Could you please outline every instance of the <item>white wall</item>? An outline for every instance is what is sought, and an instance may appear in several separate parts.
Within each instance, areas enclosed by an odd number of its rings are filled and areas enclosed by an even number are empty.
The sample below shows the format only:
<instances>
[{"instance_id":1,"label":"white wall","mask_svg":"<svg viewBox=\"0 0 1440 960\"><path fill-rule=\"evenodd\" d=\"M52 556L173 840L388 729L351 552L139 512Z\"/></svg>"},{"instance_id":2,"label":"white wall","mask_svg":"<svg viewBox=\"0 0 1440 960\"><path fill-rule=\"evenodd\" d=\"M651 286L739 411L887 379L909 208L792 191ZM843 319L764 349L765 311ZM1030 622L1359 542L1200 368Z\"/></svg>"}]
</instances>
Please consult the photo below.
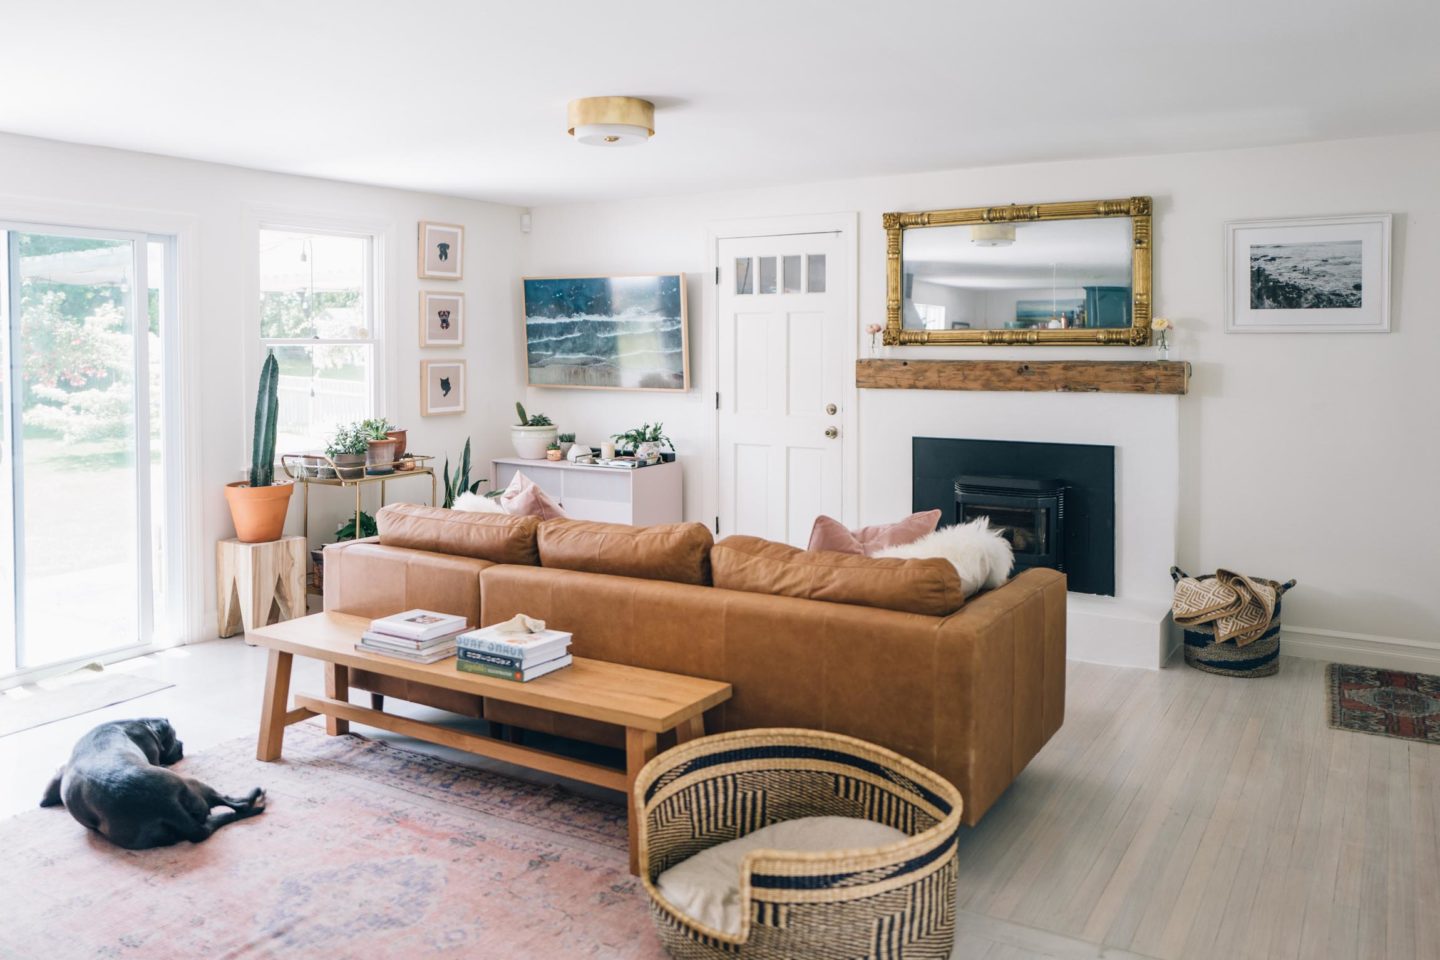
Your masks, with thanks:
<instances>
[{"instance_id":1,"label":"white wall","mask_svg":"<svg viewBox=\"0 0 1440 960\"><path fill-rule=\"evenodd\" d=\"M0 219L52 216L78 226L113 226L179 223L190 231L182 256L183 306L197 376L188 413L199 443L194 489L199 502L192 587L205 601L192 615L187 639L214 635L213 542L234 533L221 489L248 465L247 427L253 412L258 331L247 320L255 293L246 278L255 210L370 220L387 225L393 241L385 254L385 348L389 387L385 415L408 429L411 451L456 457L468 435L483 476L489 457L508 453L507 411L516 394L518 306L513 292L522 267L518 208L409 192L374 188L112 150L0 135ZM423 219L463 224L467 228L464 281L419 281L416 276L417 223ZM421 418L419 410L419 360L462 356L468 361L469 413L459 416ZM418 292L421 287L460 290L466 294L466 345L458 350L419 349ZM320 516L312 516L312 540L330 540L345 497L339 490L314 492ZM390 499L427 500L430 491L422 479L393 483ZM299 525L300 496L292 497L291 527Z\"/></svg>"},{"instance_id":2,"label":"white wall","mask_svg":"<svg viewBox=\"0 0 1440 960\"><path fill-rule=\"evenodd\" d=\"M1206 153L1027 165L834 182L688 197L537 207L525 265L528 275L677 271L691 272L691 339L695 389L684 398L530 389L526 402L589 437L645 420L664 419L687 467L686 516L709 520L703 488L713 417L707 362L713 342L709 285L698 282L707 264L706 225L724 219L859 210L859 325L884 321L884 236L879 220L883 211L1144 195L1155 198L1156 312L1179 323L1177 355L1194 363L1193 393L1179 401L1180 513L1176 561L1194 572L1225 566L1301 584L1286 603L1286 624L1318 631L1403 639L1440 649L1440 513L1405 501L1428 493L1440 471L1440 441L1433 421L1440 394L1432 363L1440 353L1440 324L1431 318L1440 296L1439 134ZM1227 219L1370 212L1395 212L1393 333L1386 335L1225 335L1222 225ZM912 435L982 436L997 395L942 392L864 391L860 392L860 521L869 523L897 516L909 508L910 460L902 439ZM1147 352L1117 348L908 348L895 354L917 357L1142 358ZM1066 395L1034 401L1081 412L1098 398ZM1149 417L1147 404L1172 401L1140 397L1126 400ZM1107 433L1103 424L1082 431L1096 443ZM1151 590L1164 590L1164 569L1155 570Z\"/></svg>"}]
</instances>

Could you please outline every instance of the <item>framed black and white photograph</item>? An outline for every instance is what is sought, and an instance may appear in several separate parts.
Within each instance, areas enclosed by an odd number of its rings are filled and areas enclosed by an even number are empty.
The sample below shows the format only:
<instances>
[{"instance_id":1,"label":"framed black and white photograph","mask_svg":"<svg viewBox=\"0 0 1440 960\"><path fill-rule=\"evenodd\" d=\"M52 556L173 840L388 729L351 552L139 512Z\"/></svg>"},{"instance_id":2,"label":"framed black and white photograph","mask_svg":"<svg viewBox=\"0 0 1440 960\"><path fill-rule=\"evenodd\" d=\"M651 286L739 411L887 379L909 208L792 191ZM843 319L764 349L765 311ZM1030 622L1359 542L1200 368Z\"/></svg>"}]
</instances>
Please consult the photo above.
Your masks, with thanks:
<instances>
[{"instance_id":1,"label":"framed black and white photograph","mask_svg":"<svg viewBox=\"0 0 1440 960\"><path fill-rule=\"evenodd\" d=\"M1228 305L1227 332L1388 332L1390 327L1391 214L1270 220L1233 221L1226 224Z\"/></svg>"},{"instance_id":2,"label":"framed black and white photograph","mask_svg":"<svg viewBox=\"0 0 1440 960\"><path fill-rule=\"evenodd\" d=\"M420 295L420 342L422 347L450 347L463 345L464 321L464 294L421 290Z\"/></svg>"},{"instance_id":3,"label":"framed black and white photograph","mask_svg":"<svg viewBox=\"0 0 1440 960\"><path fill-rule=\"evenodd\" d=\"M459 225L429 222L419 222L419 251L418 276L422 279L462 279L464 227Z\"/></svg>"},{"instance_id":4,"label":"framed black and white photograph","mask_svg":"<svg viewBox=\"0 0 1440 960\"><path fill-rule=\"evenodd\" d=\"M426 416L463 413L466 409L466 363L462 360L431 360L421 362L422 414Z\"/></svg>"}]
</instances>

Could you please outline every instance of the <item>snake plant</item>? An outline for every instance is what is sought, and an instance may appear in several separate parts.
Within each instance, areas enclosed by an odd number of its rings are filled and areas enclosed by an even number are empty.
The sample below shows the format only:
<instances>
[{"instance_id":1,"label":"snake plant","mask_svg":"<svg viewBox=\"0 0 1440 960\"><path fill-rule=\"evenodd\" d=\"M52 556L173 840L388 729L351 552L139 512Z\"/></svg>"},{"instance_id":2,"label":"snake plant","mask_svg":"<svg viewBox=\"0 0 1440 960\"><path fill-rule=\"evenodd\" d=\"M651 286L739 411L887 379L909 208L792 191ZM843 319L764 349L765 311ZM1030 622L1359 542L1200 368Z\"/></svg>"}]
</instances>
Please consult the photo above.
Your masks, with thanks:
<instances>
[{"instance_id":1,"label":"snake plant","mask_svg":"<svg viewBox=\"0 0 1440 960\"><path fill-rule=\"evenodd\" d=\"M278 416L278 363L272 350L267 356L262 366L257 394L252 443L252 461L249 473L249 486L254 487L266 487L274 485L274 469L276 434L276 427Z\"/></svg>"}]
</instances>

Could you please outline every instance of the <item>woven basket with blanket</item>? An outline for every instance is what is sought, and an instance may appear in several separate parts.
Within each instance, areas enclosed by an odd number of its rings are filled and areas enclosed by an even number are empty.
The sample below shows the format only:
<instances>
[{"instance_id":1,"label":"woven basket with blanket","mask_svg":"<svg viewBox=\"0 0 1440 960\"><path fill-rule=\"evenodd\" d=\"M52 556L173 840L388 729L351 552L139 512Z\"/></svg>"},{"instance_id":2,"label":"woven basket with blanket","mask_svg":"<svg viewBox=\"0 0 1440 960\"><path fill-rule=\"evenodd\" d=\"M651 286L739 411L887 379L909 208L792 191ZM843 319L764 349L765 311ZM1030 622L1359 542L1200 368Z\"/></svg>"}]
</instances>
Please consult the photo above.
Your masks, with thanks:
<instances>
[{"instance_id":1,"label":"woven basket with blanket","mask_svg":"<svg viewBox=\"0 0 1440 960\"><path fill-rule=\"evenodd\" d=\"M1173 620L1184 629L1184 655L1186 664L1206 672L1227 676L1256 677L1273 675L1278 671L1280 646L1281 597L1297 583L1293 579L1285 583L1250 577L1222 569L1211 575L1191 577L1177 567L1171 567L1171 575L1176 587L1172 607Z\"/></svg>"}]
</instances>

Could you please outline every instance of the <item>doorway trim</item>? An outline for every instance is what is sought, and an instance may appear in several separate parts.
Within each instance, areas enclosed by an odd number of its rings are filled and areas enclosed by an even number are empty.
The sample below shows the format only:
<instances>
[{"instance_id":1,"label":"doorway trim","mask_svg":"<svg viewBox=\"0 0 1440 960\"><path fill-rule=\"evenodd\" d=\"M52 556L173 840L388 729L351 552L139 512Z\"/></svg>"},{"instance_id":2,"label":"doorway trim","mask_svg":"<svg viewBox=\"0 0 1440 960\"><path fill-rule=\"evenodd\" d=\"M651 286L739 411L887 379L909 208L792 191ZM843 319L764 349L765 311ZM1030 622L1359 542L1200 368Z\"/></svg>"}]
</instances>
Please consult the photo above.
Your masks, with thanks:
<instances>
[{"instance_id":1,"label":"doorway trim","mask_svg":"<svg viewBox=\"0 0 1440 960\"><path fill-rule=\"evenodd\" d=\"M15 228L67 227L82 231L104 231L174 237L167 265L167 282L173 288L175 322L163 373L173 400L161 414L173 445L166 457L174 463L171 490L173 523L167 547L173 550L175 603L170 638L80 659L84 662L106 663L136 657L154 650L208 638L205 628L206 579L213 580L213 567L207 567L203 537L201 452L202 446L200 381L198 316L199 280L199 217L189 213L0 194L0 220ZM5 678L5 687L57 673L73 663L31 669Z\"/></svg>"},{"instance_id":2,"label":"doorway trim","mask_svg":"<svg viewBox=\"0 0 1440 960\"><path fill-rule=\"evenodd\" d=\"M710 437L706 455L709 461L704 472L704 521L713 529L718 514L719 412L717 407L720 322L718 270L719 266L718 243L723 240L823 233L838 233L847 277L842 289L844 315L851 332L844 340L841 429L844 440L841 469L842 495L842 522L851 528L858 526L859 472L858 390L856 386L855 367L859 341L858 310L858 211L844 212L730 219L709 222L706 229L706 270L702 280L710 292L702 299L710 327L704 341L708 355L702 367L708 392L703 398L711 406Z\"/></svg>"}]
</instances>

